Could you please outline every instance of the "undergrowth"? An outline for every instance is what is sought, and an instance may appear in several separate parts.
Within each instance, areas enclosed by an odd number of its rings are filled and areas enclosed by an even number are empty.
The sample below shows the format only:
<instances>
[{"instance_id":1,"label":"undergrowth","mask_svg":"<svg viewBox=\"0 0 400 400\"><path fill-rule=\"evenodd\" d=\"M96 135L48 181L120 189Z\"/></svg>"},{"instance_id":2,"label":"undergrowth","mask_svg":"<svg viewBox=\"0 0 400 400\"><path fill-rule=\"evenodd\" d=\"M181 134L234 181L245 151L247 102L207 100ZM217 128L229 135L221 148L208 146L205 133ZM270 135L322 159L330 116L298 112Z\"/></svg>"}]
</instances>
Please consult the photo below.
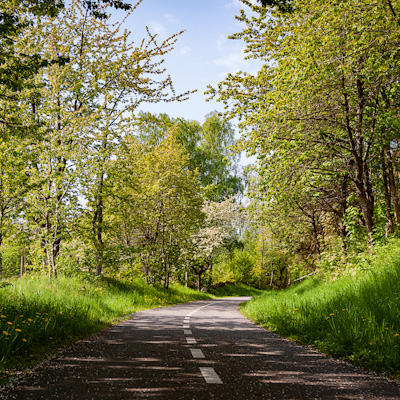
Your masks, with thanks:
<instances>
[{"instance_id":1,"label":"undergrowth","mask_svg":"<svg viewBox=\"0 0 400 400\"><path fill-rule=\"evenodd\" d=\"M272 290L244 305L240 308L244 314L255 322L279 334L293 339L303 344L312 345L332 356L342 358L364 368L399 376L400 370L400 247L393 243L376 250L376 254L370 267L353 275L340 277L335 280L312 278L294 287L282 291Z\"/></svg>"},{"instance_id":2,"label":"undergrowth","mask_svg":"<svg viewBox=\"0 0 400 400\"><path fill-rule=\"evenodd\" d=\"M226 283L217 287L213 287L209 289L209 293L218 297L241 296L257 296L265 292L264 291L241 283Z\"/></svg>"}]
</instances>

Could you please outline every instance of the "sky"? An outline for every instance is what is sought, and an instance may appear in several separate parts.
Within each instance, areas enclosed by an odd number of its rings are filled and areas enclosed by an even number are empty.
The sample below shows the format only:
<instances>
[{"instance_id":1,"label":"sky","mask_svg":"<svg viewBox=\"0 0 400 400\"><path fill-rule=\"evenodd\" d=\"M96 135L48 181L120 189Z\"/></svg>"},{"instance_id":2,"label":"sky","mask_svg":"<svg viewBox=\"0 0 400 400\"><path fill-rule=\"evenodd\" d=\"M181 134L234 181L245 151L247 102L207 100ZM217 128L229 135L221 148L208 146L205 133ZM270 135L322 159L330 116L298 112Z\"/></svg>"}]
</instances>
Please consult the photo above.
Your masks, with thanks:
<instances>
[{"instance_id":1,"label":"sky","mask_svg":"<svg viewBox=\"0 0 400 400\"><path fill-rule=\"evenodd\" d=\"M184 102L145 104L140 108L144 111L149 111L153 113L166 113L172 117L179 117L203 122L206 114L214 110L223 111L223 104L215 101L206 102L205 92L209 83L214 87L230 73L235 73L241 70L249 72L255 72L260 68L255 60L244 60L244 54L245 42L227 39L229 35L241 31L244 25L235 19L241 8L249 9L238 0L143 0L127 19L124 26L133 33L131 37L138 45L146 33L145 27L148 26L152 34L157 34L160 41L180 31L184 31L180 36L173 51L165 55L164 67L171 76L177 93L197 89L197 93L191 94L189 100ZM123 13L119 11L113 11L113 18L122 18Z\"/></svg>"}]
</instances>

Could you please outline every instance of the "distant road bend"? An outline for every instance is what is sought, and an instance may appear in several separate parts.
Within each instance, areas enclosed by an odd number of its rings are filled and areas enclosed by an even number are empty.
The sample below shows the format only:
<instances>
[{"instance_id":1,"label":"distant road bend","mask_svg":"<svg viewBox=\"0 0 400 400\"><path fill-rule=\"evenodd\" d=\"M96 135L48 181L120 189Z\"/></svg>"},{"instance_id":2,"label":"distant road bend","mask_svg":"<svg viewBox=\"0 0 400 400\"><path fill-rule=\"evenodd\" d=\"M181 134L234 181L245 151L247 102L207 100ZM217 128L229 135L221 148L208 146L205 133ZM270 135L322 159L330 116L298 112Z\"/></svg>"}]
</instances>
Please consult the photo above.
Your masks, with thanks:
<instances>
[{"instance_id":1,"label":"distant road bend","mask_svg":"<svg viewBox=\"0 0 400 400\"><path fill-rule=\"evenodd\" d=\"M244 399L400 399L399 385L381 377L365 373L345 363L333 360L309 348L302 347L256 326L241 315L237 309L238 305L249 298L240 297L196 302L137 313L134 317L77 343L21 382L14 388L0 393L0 399L34 400L39 399L85 400L158 399L169 400Z\"/></svg>"}]
</instances>

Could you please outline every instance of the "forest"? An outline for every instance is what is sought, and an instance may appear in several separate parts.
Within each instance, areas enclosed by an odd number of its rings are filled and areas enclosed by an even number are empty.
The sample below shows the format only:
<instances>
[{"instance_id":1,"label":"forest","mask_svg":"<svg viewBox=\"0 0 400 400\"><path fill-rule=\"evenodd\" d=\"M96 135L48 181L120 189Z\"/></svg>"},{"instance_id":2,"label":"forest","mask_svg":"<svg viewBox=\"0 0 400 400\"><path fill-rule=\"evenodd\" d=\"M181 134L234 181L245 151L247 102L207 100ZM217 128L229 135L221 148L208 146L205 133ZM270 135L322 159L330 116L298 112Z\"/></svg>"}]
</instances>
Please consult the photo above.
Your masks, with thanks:
<instances>
[{"instance_id":1,"label":"forest","mask_svg":"<svg viewBox=\"0 0 400 400\"><path fill-rule=\"evenodd\" d=\"M52 282L69 277L105 278L120 282L143 281L155 288L169 288L178 283L203 292L231 283L244 284L260 289L284 289L312 274L332 282L343 276L354 276L375 269L384 248L397 255L400 248L400 129L399 109L400 101L400 0L317 1L260 1L240 0L251 12L241 10L237 18L245 28L229 37L245 44L245 57L261 61L260 71L229 74L216 86L209 86L207 96L224 104L225 112L209 111L203 123L185 118L172 118L163 111L163 103L185 101L193 92L177 93L163 64L182 32L161 40L148 30L148 37L139 40L112 19L109 9L133 13L143 0L132 6L121 1L78 0L64 3L57 0L7 0L0 4L0 273L0 289L21 278L44 276ZM243 168L239 160L242 152L257 159L253 165ZM155 114L140 109L145 103L158 103L160 112ZM242 137L235 136L236 123Z\"/></svg>"},{"instance_id":2,"label":"forest","mask_svg":"<svg viewBox=\"0 0 400 400\"><path fill-rule=\"evenodd\" d=\"M156 115L137 110L142 103L184 101L190 93L176 94L171 80L162 65L164 56L173 49L179 33L159 43L157 37L149 33L137 48L129 32L111 20L105 4L93 3L98 8L92 10L87 3L77 1L57 9L36 10L34 1L26 5L17 1L10 4L13 14L3 13L3 27L1 69L2 94L1 98L0 225L1 260L0 276L4 278L33 273L46 273L51 279L60 274L71 275L85 273L123 278L144 277L148 283L169 287L170 279L181 282L185 279L200 289L204 275L211 283L211 272L216 253L230 253L238 244L247 219L245 209L233 199L244 191L236 156L230 153L229 147L234 144L234 131L232 125L213 112L207 115L203 124L182 118L174 119L163 113Z\"/></svg>"},{"instance_id":3,"label":"forest","mask_svg":"<svg viewBox=\"0 0 400 400\"><path fill-rule=\"evenodd\" d=\"M362 268L375 246L397 237L400 214L398 189L400 174L398 130L398 5L391 1L331 3L259 2L244 1L253 10L250 17L243 10L237 18L247 27L230 38L245 41L247 57L263 61L259 72L230 75L215 88L209 86L209 95L226 104L226 114L210 112L203 123L138 110L143 103L160 103L185 100L191 93L176 93L162 63L180 36L179 32L160 43L150 31L138 48L130 33L114 22L103 3L11 2L2 12L1 96L0 223L0 276L4 278L43 271L53 278L59 273L73 274L82 272L117 277L141 276L150 283L168 286L171 279L198 287L228 281L243 282L259 287L285 287L296 279L318 270L331 271L349 267ZM244 150L258 160L244 171L240 164L239 155ZM242 137L238 141L230 118L238 118ZM133 13L135 8L121 2L112 5Z\"/></svg>"}]
</instances>

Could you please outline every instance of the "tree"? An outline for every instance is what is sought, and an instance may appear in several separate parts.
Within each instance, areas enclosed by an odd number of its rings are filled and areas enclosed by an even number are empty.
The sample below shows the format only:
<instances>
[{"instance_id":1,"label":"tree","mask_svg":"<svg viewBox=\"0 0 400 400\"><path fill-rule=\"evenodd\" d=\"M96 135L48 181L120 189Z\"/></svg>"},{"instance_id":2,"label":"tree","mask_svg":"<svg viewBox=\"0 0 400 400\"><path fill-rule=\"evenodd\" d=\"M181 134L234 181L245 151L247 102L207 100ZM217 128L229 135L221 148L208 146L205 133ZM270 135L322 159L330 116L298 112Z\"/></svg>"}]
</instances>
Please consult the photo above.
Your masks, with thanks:
<instances>
[{"instance_id":1,"label":"tree","mask_svg":"<svg viewBox=\"0 0 400 400\"><path fill-rule=\"evenodd\" d=\"M186 263L193 271L197 277L196 286L197 290L200 290L202 286L202 277L205 272L209 271L211 283L212 279L212 271L215 259L218 249L240 237L248 218L246 211L242 206L235 202L233 196L220 202L205 201L202 207L202 211L205 216L205 220L200 228L192 234L188 248L186 250Z\"/></svg>"},{"instance_id":2,"label":"tree","mask_svg":"<svg viewBox=\"0 0 400 400\"><path fill-rule=\"evenodd\" d=\"M372 175L379 161L381 143L391 144L397 150L395 129L397 117L393 107L398 97L398 47L396 43L396 22L385 2L359 1L349 3L293 2L293 12L288 14L255 6L258 17L247 18L243 10L239 19L247 24L247 29L231 37L246 40L249 56L261 59L266 63L257 75L239 74L227 78L213 93L219 93L220 98L227 103L233 100L232 114L243 118L241 127L247 131L242 144L259 157L261 190L272 190L275 204L279 201L276 192L293 199L290 187L296 184L304 198L312 194L320 211L335 213L346 203L345 194L350 195L351 189L356 194L369 243L373 244L375 199L376 177ZM346 182L344 190L334 182ZM304 212L309 212L299 203Z\"/></svg>"},{"instance_id":3,"label":"tree","mask_svg":"<svg viewBox=\"0 0 400 400\"><path fill-rule=\"evenodd\" d=\"M174 135L169 135L161 142L151 147L145 146L131 136L127 137L109 171L108 185L111 195L108 199L107 223L110 228L108 236L113 242L118 244L131 259L139 255L144 273L149 283L163 282L164 287L168 287L171 276L182 262L182 253L192 233L198 229L203 217L200 209L202 202L201 189L196 175L187 168L188 158Z\"/></svg>"},{"instance_id":4,"label":"tree","mask_svg":"<svg viewBox=\"0 0 400 400\"><path fill-rule=\"evenodd\" d=\"M70 222L79 210L79 194L83 193L90 208L91 222L91 235L97 258L97 274L101 273L103 245L102 241L103 187L106 171L106 164L124 132L131 126L132 114L142 101L162 101L183 100L187 94L175 95L170 77L163 77L162 57L170 50L177 39L177 35L167 38L160 46L152 35L138 47L129 41L129 32L120 32L120 26L112 26L105 17L99 21L77 3L70 7L65 9L52 20L38 20L25 33L25 37L15 44L15 48L26 54L40 53L48 60L60 56L69 58L69 62L62 65L55 63L43 67L40 74L31 78L33 89L24 91L27 101L20 103L19 116L27 121L34 121L37 127L35 134L27 138L26 148L33 158L30 164L29 177L35 189L30 191L26 203L26 214L35 233L40 236L45 253L44 263L49 265L50 274L55 275L55 261L58 255L61 241L68 236ZM158 77L149 81L151 75Z\"/></svg>"},{"instance_id":5,"label":"tree","mask_svg":"<svg viewBox=\"0 0 400 400\"><path fill-rule=\"evenodd\" d=\"M174 119L165 114L155 115L148 113L140 113L137 123L137 136L143 142L151 145L161 142L167 132L173 132L189 159L189 168L193 171L197 170L200 183L206 190L206 195L210 200L221 201L227 196L243 193L243 185L239 170L238 161L231 148L235 142L233 129L231 124L221 118L214 112L207 115L203 125L195 121L186 120L182 118Z\"/></svg>"}]
</instances>

